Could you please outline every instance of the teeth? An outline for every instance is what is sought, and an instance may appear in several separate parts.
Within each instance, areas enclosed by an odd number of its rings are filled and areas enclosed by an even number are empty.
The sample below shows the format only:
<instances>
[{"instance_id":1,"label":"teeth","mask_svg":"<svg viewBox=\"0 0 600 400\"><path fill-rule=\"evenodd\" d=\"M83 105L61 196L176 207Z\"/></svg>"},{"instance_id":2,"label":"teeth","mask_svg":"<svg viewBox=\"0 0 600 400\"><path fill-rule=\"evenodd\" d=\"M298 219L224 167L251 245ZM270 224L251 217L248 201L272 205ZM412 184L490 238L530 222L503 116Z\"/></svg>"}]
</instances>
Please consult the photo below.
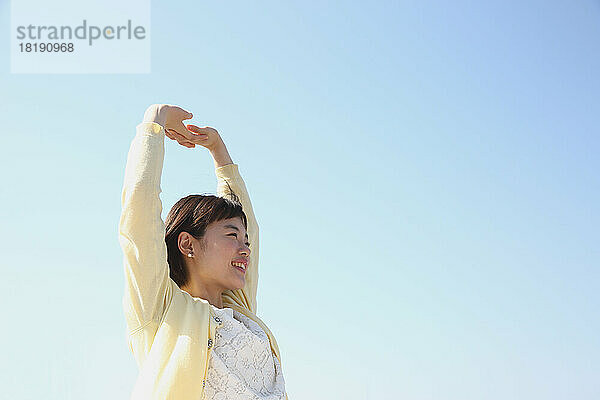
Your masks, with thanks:
<instances>
[{"instance_id":1,"label":"teeth","mask_svg":"<svg viewBox=\"0 0 600 400\"><path fill-rule=\"evenodd\" d=\"M237 262L232 262L232 265L235 266L240 267L245 270L245 265L243 263Z\"/></svg>"}]
</instances>

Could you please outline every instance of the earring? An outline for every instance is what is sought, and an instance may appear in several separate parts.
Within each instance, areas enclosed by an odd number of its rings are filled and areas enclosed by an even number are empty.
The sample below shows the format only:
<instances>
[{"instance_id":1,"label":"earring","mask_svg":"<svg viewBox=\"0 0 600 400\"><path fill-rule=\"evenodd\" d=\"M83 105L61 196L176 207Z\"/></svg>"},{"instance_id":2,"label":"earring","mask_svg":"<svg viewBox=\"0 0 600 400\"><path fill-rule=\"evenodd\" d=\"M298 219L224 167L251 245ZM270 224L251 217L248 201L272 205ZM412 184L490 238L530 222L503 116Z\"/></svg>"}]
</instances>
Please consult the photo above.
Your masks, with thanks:
<instances>
[{"instance_id":1,"label":"earring","mask_svg":"<svg viewBox=\"0 0 600 400\"><path fill-rule=\"evenodd\" d=\"M189 253L188 253L187 257L192 258L193 257L193 253L191 252Z\"/></svg>"}]
</instances>

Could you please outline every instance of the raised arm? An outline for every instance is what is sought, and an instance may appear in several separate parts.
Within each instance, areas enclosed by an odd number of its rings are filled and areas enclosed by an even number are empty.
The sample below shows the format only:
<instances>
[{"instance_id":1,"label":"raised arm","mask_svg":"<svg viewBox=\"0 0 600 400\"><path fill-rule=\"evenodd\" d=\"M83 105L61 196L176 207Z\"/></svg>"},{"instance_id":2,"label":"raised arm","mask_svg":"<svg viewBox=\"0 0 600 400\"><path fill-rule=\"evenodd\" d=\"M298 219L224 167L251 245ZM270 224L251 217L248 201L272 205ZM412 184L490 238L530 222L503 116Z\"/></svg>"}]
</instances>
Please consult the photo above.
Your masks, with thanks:
<instances>
[{"instance_id":1,"label":"raised arm","mask_svg":"<svg viewBox=\"0 0 600 400\"><path fill-rule=\"evenodd\" d=\"M238 198L247 217L247 231L250 248L249 263L246 271L244 288L236 290L226 290L223 294L223 306L234 304L247 309L255 314L257 310L256 300L258 281L259 239L259 230L247 189L238 169L238 165L233 162L221 137L217 131L209 127L200 128L194 125L188 125L187 128L194 133L207 135L206 139L197 142L209 150L213 158L217 180L217 195L225 198L231 189Z\"/></svg>"},{"instance_id":2,"label":"raised arm","mask_svg":"<svg viewBox=\"0 0 600 400\"><path fill-rule=\"evenodd\" d=\"M230 188L240 200L243 210L247 218L247 231L250 248L249 262L246 272L244 288L233 291L227 290L223 294L224 303L233 303L243 307L255 314L257 310L256 300L258 280L259 240L259 231L257 223L246 187L245 183L239 173L237 164L230 163L216 168L215 171L218 181L217 188L217 194L225 198Z\"/></svg>"},{"instance_id":3,"label":"raised arm","mask_svg":"<svg viewBox=\"0 0 600 400\"><path fill-rule=\"evenodd\" d=\"M136 128L136 134L129 149L122 193L122 211L119 224L119 241L124 254L125 286L123 305L128 329L130 333L153 323L156 327L172 297L165 240L165 226L161 217L162 205L159 195L164 155L165 127L168 123L166 113L159 113L159 107L149 107L143 121ZM177 118L190 118L192 115L179 108ZM169 116L176 112L171 110Z\"/></svg>"},{"instance_id":4,"label":"raised arm","mask_svg":"<svg viewBox=\"0 0 600 400\"><path fill-rule=\"evenodd\" d=\"M119 226L119 241L124 254L125 282L125 291L123 299L123 305L128 328L130 332L153 320L160 320L167 298L167 280L169 276L164 237L165 227L161 218L162 204L159 197L161 176L164 156L164 128L154 122L142 122L136 128L136 133L129 150L122 193L122 210Z\"/></svg>"}]
</instances>

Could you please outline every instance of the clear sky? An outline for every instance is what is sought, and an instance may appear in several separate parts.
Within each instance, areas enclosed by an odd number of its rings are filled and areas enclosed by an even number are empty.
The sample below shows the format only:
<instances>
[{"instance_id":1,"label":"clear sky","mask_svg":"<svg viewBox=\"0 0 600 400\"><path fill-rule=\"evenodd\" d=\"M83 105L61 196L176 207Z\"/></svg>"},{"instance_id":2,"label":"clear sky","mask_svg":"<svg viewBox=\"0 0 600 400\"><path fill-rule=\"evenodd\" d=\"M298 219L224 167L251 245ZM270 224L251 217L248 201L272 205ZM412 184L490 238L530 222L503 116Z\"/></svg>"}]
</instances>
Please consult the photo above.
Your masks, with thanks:
<instances>
[{"instance_id":1,"label":"clear sky","mask_svg":"<svg viewBox=\"0 0 600 400\"><path fill-rule=\"evenodd\" d=\"M248 187L261 230L259 313L278 339L290 399L499 399L596 399L600 397L600 258L599 245L600 163L600 3L596 1L512 1L278 2L152 2L152 74L58 75L9 74L9 3L1 1L0 113L2 117L0 237L2 244L0 299L3 305L1 388L9 399L126 399L137 377L137 366L127 346L122 302L124 277L117 232L122 181L128 148L147 105L154 103L178 104L194 113L193 123L219 130ZM187 149L168 139L162 182L163 218L176 200L190 193L215 193L216 185L212 160L205 148Z\"/></svg>"}]
</instances>

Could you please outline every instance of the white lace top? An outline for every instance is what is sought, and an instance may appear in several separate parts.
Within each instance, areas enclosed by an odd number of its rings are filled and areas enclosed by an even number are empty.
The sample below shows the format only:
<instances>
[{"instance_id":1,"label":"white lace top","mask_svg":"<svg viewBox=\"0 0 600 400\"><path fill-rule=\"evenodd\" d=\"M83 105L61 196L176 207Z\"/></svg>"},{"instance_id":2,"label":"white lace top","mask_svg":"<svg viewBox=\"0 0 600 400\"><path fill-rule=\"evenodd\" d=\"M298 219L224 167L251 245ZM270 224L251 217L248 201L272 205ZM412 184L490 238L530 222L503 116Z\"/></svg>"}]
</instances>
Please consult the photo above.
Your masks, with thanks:
<instances>
[{"instance_id":1,"label":"white lace top","mask_svg":"<svg viewBox=\"0 0 600 400\"><path fill-rule=\"evenodd\" d=\"M258 324L244 315L230 308L219 309L210 305L224 324L215 331L215 341L208 367L204 400L244 400L248 399L257 400L280 400L285 399L285 385L279 361L272 353L268 336Z\"/></svg>"}]
</instances>

